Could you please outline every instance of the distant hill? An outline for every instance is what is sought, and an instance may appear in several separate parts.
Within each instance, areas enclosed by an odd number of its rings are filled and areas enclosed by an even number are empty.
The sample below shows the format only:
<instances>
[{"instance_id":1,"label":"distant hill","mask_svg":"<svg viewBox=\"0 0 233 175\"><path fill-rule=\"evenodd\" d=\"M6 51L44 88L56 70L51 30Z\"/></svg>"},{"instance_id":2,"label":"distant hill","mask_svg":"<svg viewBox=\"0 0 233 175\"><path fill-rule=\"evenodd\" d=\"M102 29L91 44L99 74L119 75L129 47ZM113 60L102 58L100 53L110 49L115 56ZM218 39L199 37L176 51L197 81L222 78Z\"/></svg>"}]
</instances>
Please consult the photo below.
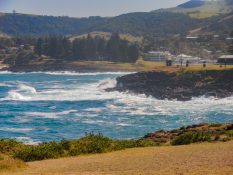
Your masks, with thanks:
<instances>
[{"instance_id":1,"label":"distant hill","mask_svg":"<svg viewBox=\"0 0 233 175\"><path fill-rule=\"evenodd\" d=\"M233 13L229 14L227 14L222 16L215 21L211 23L205 27L202 28L204 29L200 31L203 32L214 34L225 34L230 33L233 29Z\"/></svg>"},{"instance_id":2,"label":"distant hill","mask_svg":"<svg viewBox=\"0 0 233 175\"><path fill-rule=\"evenodd\" d=\"M9 35L14 36L37 36L60 35L78 35L83 34L95 31L112 32L124 33L139 36L150 35L162 37L167 35L184 34L193 28L200 26L204 21L197 19L193 19L186 15L185 14L168 12L159 12L155 13L151 12L139 12L137 13L132 13L121 15L116 17L108 18L97 17L81 18L58 17L48 16L42 16L19 14L7 14L0 16L0 31Z\"/></svg>"},{"instance_id":3,"label":"distant hill","mask_svg":"<svg viewBox=\"0 0 233 175\"><path fill-rule=\"evenodd\" d=\"M233 11L233 0L191 0L187 2L177 6L177 7L167 9L163 9L163 11L171 12L188 14L190 17L197 18L208 18L208 17L220 15L230 13Z\"/></svg>"},{"instance_id":4,"label":"distant hill","mask_svg":"<svg viewBox=\"0 0 233 175\"><path fill-rule=\"evenodd\" d=\"M130 13L108 18L100 17L79 18L63 17L45 16L21 14L12 14L0 13L0 31L10 36L39 36L60 35L77 36L93 32L113 33L116 32L123 34L134 36L164 37L178 35L187 35L191 31L199 30L197 31L207 31L211 33L228 33L233 29L230 15L233 8L233 0L192 0L173 8L163 9L150 12L142 12Z\"/></svg>"},{"instance_id":5,"label":"distant hill","mask_svg":"<svg viewBox=\"0 0 233 175\"><path fill-rule=\"evenodd\" d=\"M177 6L180 8L193 8L200 7L204 5L205 5L205 1L199 0L192 0L190 1L189 1L180 5Z\"/></svg>"}]
</instances>

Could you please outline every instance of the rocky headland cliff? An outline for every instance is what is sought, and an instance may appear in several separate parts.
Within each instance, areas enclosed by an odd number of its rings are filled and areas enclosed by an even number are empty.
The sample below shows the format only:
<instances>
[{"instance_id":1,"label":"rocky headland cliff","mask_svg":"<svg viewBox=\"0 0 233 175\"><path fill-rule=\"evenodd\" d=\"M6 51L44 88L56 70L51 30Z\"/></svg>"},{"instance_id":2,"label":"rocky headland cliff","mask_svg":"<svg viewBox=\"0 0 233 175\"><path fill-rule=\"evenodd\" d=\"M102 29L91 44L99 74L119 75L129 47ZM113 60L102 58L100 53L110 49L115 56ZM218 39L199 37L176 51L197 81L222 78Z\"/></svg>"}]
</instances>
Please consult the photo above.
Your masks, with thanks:
<instances>
[{"instance_id":1,"label":"rocky headland cliff","mask_svg":"<svg viewBox=\"0 0 233 175\"><path fill-rule=\"evenodd\" d=\"M175 100L185 101L190 100L194 97L207 96L212 96L218 98L223 98L228 97L233 95L233 69L224 70L188 71L181 71L169 73L165 72L152 71L148 72L141 72L120 77L117 78L117 83L116 87L110 90L116 90L122 92L130 92L138 94L144 94L161 100L166 99L170 100L177 99Z\"/></svg>"}]
</instances>

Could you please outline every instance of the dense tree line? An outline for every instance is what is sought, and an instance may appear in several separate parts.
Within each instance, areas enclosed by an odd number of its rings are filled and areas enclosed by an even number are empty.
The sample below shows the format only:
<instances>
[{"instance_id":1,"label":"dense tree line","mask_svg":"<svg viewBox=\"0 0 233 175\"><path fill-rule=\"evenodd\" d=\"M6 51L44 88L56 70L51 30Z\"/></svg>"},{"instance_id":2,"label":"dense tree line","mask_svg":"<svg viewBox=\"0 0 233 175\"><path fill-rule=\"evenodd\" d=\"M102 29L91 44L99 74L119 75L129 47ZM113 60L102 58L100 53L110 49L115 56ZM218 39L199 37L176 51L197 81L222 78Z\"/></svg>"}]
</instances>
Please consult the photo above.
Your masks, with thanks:
<instances>
[{"instance_id":1,"label":"dense tree line","mask_svg":"<svg viewBox=\"0 0 233 175\"><path fill-rule=\"evenodd\" d=\"M56 59L82 60L95 61L101 61L124 62L134 62L138 59L139 55L139 49L137 45L129 42L120 38L118 34L113 34L109 40L97 36L93 38L90 34L86 37L76 39L72 42L66 37L56 37L38 38L36 42L35 49L35 53L39 55L46 55Z\"/></svg>"},{"instance_id":2,"label":"dense tree line","mask_svg":"<svg viewBox=\"0 0 233 175\"><path fill-rule=\"evenodd\" d=\"M229 47L229 53L232 54L233 54L233 41L232 41L230 46ZM231 37L233 38L233 30L231 33Z\"/></svg>"}]
</instances>

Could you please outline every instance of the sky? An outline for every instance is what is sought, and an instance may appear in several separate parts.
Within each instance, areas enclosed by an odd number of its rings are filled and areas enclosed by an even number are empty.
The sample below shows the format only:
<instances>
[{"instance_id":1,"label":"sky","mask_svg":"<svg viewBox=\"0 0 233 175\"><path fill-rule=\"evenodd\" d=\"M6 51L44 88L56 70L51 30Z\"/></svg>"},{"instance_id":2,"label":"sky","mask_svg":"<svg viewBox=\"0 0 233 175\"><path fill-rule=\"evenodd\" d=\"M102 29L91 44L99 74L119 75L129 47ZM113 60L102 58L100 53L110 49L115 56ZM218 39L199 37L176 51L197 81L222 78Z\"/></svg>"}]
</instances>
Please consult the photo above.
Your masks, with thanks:
<instances>
[{"instance_id":1,"label":"sky","mask_svg":"<svg viewBox=\"0 0 233 175\"><path fill-rule=\"evenodd\" d=\"M43 15L66 16L78 17L97 16L114 16L126 13L133 12L145 12L161 8L173 7L178 5L188 0L0 0L0 12L11 12L15 9L17 13L34 14Z\"/></svg>"}]
</instances>

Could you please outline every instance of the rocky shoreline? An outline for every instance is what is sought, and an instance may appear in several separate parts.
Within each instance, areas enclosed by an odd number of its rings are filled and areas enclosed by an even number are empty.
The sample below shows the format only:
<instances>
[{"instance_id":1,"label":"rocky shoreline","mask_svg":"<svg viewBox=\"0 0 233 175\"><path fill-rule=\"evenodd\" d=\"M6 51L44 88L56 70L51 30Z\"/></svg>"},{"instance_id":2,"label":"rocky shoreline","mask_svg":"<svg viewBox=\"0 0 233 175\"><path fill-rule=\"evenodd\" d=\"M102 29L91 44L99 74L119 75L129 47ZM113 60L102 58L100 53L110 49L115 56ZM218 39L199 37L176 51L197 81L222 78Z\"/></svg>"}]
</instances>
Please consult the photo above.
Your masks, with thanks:
<instances>
[{"instance_id":1,"label":"rocky shoreline","mask_svg":"<svg viewBox=\"0 0 233 175\"><path fill-rule=\"evenodd\" d=\"M224 124L210 124L204 123L202 124L198 124L185 127L183 127L169 131L162 131L164 130L153 132L155 133L149 133L144 136L143 139L145 139L153 141L160 143L167 143L169 144L177 138L182 137L183 140L181 141L186 141L188 137L188 139L194 139L189 137L193 137L192 133L201 133L202 133L201 137L205 136L203 134L208 134L210 139L207 141L227 141L230 139L231 133L233 130L233 125L232 123ZM194 137L197 137L198 135L194 135ZM199 134L199 138L200 136L200 134Z\"/></svg>"},{"instance_id":2,"label":"rocky shoreline","mask_svg":"<svg viewBox=\"0 0 233 175\"><path fill-rule=\"evenodd\" d=\"M117 84L115 88L108 90L114 90L122 92L129 92L139 94L144 94L147 96L151 96L158 99L162 100L166 99L171 100L187 101L192 99L193 97L208 96L212 96L218 98L223 98L228 97L233 95L233 69L229 69L227 70L217 70L195 71L182 71L170 73L166 72L151 71L149 72L141 72L127 75L117 78Z\"/></svg>"}]
</instances>

